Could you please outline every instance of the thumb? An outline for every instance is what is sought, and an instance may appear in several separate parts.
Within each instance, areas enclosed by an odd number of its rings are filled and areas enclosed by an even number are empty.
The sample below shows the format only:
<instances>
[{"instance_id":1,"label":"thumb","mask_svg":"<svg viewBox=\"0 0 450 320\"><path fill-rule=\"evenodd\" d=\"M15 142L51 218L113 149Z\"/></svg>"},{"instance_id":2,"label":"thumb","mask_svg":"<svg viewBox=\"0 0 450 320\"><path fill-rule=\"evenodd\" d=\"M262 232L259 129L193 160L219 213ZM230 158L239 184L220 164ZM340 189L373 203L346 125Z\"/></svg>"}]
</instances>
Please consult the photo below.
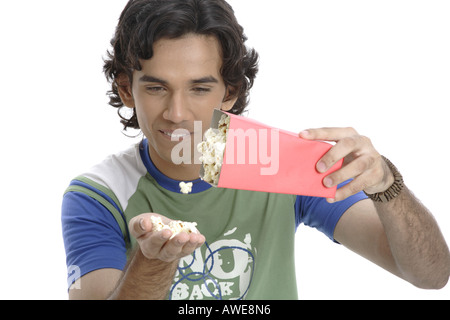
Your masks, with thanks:
<instances>
[{"instance_id":1,"label":"thumb","mask_svg":"<svg viewBox=\"0 0 450 320\"><path fill-rule=\"evenodd\" d=\"M136 238L142 237L144 235L152 231L153 225L151 221L151 216L154 214L148 213L144 214L142 214L135 217L130 220L129 225L129 229L132 236Z\"/></svg>"}]
</instances>

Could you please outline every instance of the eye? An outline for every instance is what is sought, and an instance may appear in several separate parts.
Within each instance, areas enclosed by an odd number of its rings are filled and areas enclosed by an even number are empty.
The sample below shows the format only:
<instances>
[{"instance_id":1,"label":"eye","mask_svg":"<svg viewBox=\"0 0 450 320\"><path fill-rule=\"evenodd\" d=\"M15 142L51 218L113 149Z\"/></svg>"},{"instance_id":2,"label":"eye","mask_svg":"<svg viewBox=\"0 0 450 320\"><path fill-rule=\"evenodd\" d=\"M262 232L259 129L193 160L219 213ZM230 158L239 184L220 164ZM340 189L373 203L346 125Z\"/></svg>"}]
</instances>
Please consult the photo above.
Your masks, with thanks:
<instances>
[{"instance_id":1,"label":"eye","mask_svg":"<svg viewBox=\"0 0 450 320\"><path fill-rule=\"evenodd\" d=\"M194 87L192 90L197 94L205 94L211 92L211 88L205 87Z\"/></svg>"},{"instance_id":2,"label":"eye","mask_svg":"<svg viewBox=\"0 0 450 320\"><path fill-rule=\"evenodd\" d=\"M160 86L147 86L146 89L147 92L155 94L164 92L165 90L165 88Z\"/></svg>"}]
</instances>

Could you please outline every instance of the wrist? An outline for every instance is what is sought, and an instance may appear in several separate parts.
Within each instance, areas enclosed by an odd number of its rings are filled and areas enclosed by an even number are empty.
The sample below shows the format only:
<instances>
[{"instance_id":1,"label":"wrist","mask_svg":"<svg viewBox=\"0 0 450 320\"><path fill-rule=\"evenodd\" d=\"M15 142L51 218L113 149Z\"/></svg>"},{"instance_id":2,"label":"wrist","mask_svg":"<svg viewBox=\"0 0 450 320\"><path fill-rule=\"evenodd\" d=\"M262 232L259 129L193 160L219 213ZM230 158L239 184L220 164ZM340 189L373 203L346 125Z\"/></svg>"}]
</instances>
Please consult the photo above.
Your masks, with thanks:
<instances>
[{"instance_id":1,"label":"wrist","mask_svg":"<svg viewBox=\"0 0 450 320\"><path fill-rule=\"evenodd\" d=\"M372 201L377 202L381 202L385 203L390 201L397 197L402 191L404 187L403 177L395 166L390 160L383 156L382 157L386 165L389 169L387 179L388 183L385 183L389 186L384 191L380 192L372 193L364 191L364 192Z\"/></svg>"},{"instance_id":2,"label":"wrist","mask_svg":"<svg viewBox=\"0 0 450 320\"><path fill-rule=\"evenodd\" d=\"M170 262L165 262L158 259L148 259L142 252L139 245L134 251L128 265L125 268L123 276L116 288L111 294L110 299L116 300L129 299L138 300L142 299L151 300L159 300L166 299L174 278L177 268L179 260Z\"/></svg>"},{"instance_id":3,"label":"wrist","mask_svg":"<svg viewBox=\"0 0 450 320\"><path fill-rule=\"evenodd\" d=\"M170 261L166 261L156 258L150 258L148 257L144 254L139 246L137 246L137 248L133 258L138 265L142 265L145 269L149 267L147 266L151 266L153 270L157 269L163 270L170 269L172 265L173 266L177 267L179 262L179 259L172 260Z\"/></svg>"}]
</instances>

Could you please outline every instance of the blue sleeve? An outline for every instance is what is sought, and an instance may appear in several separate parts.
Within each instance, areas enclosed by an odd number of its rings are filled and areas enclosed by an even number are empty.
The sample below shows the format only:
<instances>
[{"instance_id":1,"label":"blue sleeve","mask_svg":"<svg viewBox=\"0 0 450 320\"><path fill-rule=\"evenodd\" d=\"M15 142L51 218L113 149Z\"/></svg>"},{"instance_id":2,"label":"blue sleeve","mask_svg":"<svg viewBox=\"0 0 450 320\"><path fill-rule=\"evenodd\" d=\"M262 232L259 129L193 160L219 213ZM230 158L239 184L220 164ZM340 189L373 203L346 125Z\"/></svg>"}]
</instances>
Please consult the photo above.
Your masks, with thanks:
<instances>
[{"instance_id":1,"label":"blue sleeve","mask_svg":"<svg viewBox=\"0 0 450 320\"><path fill-rule=\"evenodd\" d=\"M359 201L368 198L362 191L342 201L333 203L331 204L327 202L325 198L314 197L298 196L295 204L296 222L296 228L302 223L310 227L316 228L327 236L332 240L335 241L333 236L336 225L343 214L354 204ZM350 180L338 185L338 189L351 181Z\"/></svg>"},{"instance_id":2,"label":"blue sleeve","mask_svg":"<svg viewBox=\"0 0 450 320\"><path fill-rule=\"evenodd\" d=\"M62 226L63 236L66 253L66 261L68 269L68 286L70 287L72 283L80 277L94 270L105 268L112 268L121 270L125 267L126 261L126 245L121 230L112 214L100 203L96 200L80 192L69 192L64 195L62 206Z\"/></svg>"}]
</instances>

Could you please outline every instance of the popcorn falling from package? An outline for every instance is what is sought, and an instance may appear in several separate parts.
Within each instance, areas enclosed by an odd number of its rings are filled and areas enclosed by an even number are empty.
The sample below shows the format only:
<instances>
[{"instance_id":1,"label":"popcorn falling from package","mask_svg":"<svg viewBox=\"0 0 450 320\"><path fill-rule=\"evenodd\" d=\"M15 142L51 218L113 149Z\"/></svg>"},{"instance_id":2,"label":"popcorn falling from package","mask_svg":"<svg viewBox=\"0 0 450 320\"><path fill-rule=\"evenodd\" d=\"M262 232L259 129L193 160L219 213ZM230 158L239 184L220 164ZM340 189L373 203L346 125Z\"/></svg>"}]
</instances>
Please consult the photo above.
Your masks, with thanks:
<instances>
[{"instance_id":1,"label":"popcorn falling from package","mask_svg":"<svg viewBox=\"0 0 450 320\"><path fill-rule=\"evenodd\" d=\"M151 219L153 226L153 231L161 231L165 229L168 229L173 233L170 239L174 238L176 235L182 232L189 233L187 234L194 233L199 233L199 232L196 227L198 223L194 222L184 222L179 220L177 221L172 221L167 225L163 223L161 217L152 216Z\"/></svg>"},{"instance_id":2,"label":"popcorn falling from package","mask_svg":"<svg viewBox=\"0 0 450 320\"><path fill-rule=\"evenodd\" d=\"M198 144L197 149L202 155L199 160L203 163L204 172L203 180L209 183L217 186L223 161L224 152L226 144L227 134L230 122L230 117L223 113L218 125L218 129L211 128L206 131L204 141Z\"/></svg>"},{"instance_id":3,"label":"popcorn falling from package","mask_svg":"<svg viewBox=\"0 0 450 320\"><path fill-rule=\"evenodd\" d=\"M180 192L184 194L188 194L192 192L193 183L191 182L185 183L187 182L179 182Z\"/></svg>"}]
</instances>

